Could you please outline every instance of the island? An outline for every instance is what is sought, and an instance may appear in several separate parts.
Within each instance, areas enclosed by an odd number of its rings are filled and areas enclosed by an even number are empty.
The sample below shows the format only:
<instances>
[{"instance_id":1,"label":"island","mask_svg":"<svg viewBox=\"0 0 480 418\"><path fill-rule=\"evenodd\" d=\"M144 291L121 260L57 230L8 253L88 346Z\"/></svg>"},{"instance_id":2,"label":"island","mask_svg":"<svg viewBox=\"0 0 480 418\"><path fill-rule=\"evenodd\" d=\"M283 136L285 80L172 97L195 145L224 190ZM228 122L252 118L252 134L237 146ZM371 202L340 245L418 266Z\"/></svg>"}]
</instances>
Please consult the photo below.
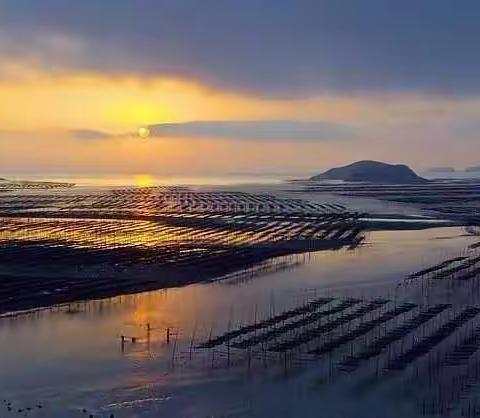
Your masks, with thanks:
<instances>
[{"instance_id":1,"label":"island","mask_svg":"<svg viewBox=\"0 0 480 418\"><path fill-rule=\"evenodd\" d=\"M416 184L429 182L428 180L419 176L410 168L406 165L400 164L391 164L375 161L365 160L367 161L360 161L344 166L331 169L321 174L315 175L309 179L314 181L323 180L341 180L351 182L366 182L377 183L400 184Z\"/></svg>"},{"instance_id":2,"label":"island","mask_svg":"<svg viewBox=\"0 0 480 418\"><path fill-rule=\"evenodd\" d=\"M434 167L429 169L425 172L430 173L455 173L456 171L456 169L452 167Z\"/></svg>"},{"instance_id":3,"label":"island","mask_svg":"<svg viewBox=\"0 0 480 418\"><path fill-rule=\"evenodd\" d=\"M480 166L473 166L471 167L465 168L464 172L480 172Z\"/></svg>"}]
</instances>

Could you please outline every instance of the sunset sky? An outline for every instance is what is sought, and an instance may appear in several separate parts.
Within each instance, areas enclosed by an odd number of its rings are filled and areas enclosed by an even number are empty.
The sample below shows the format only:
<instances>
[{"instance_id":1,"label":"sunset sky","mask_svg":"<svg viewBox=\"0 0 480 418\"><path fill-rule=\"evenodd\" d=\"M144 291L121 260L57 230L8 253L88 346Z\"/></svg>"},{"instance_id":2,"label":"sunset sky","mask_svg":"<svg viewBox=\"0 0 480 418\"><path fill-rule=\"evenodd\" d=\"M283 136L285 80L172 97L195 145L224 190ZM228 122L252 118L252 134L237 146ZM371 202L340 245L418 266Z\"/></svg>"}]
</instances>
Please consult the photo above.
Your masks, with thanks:
<instances>
[{"instance_id":1,"label":"sunset sky","mask_svg":"<svg viewBox=\"0 0 480 418\"><path fill-rule=\"evenodd\" d=\"M411 164L415 168L480 165L480 144L478 136L480 124L480 2L476 0L239 0L0 0L0 173L28 172L53 173L147 173L159 175L214 175L233 172L310 172L359 159L374 159ZM149 139L139 138L138 128L149 127Z\"/></svg>"}]
</instances>

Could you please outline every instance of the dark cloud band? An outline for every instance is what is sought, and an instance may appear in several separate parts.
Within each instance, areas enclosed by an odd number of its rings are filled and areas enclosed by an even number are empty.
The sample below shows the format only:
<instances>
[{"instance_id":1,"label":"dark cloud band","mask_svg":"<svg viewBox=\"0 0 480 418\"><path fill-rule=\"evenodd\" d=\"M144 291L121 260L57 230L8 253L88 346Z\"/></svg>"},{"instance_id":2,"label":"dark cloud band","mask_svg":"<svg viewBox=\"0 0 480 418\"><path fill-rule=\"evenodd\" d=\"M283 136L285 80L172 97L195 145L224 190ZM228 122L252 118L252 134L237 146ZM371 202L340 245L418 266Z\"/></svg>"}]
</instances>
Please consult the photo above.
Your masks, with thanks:
<instances>
[{"instance_id":1,"label":"dark cloud band","mask_svg":"<svg viewBox=\"0 0 480 418\"><path fill-rule=\"evenodd\" d=\"M109 139L114 137L110 134L102 131L83 129L77 129L75 130L70 130L69 133L70 136L76 139L87 140L94 140Z\"/></svg>"},{"instance_id":2,"label":"dark cloud band","mask_svg":"<svg viewBox=\"0 0 480 418\"><path fill-rule=\"evenodd\" d=\"M207 138L252 140L261 141L276 141L289 140L312 141L346 140L354 137L354 133L352 129L344 125L320 122L310 122L282 121L201 121L181 123L170 123L158 124L149 126L151 136L168 137Z\"/></svg>"},{"instance_id":3,"label":"dark cloud band","mask_svg":"<svg viewBox=\"0 0 480 418\"><path fill-rule=\"evenodd\" d=\"M480 2L476 0L343 0L241 0L123 0L89 0L77 1L51 0L0 1L0 26L3 38L10 41L0 45L0 55L32 55L50 68L57 66L94 69L109 72L137 72L145 74L180 73L221 87L246 90L265 95L305 95L328 91L354 92L363 91L408 90L470 95L480 93L480 55L477 48L480 35ZM76 51L68 53L70 38ZM37 40L29 46L29 39Z\"/></svg>"}]
</instances>

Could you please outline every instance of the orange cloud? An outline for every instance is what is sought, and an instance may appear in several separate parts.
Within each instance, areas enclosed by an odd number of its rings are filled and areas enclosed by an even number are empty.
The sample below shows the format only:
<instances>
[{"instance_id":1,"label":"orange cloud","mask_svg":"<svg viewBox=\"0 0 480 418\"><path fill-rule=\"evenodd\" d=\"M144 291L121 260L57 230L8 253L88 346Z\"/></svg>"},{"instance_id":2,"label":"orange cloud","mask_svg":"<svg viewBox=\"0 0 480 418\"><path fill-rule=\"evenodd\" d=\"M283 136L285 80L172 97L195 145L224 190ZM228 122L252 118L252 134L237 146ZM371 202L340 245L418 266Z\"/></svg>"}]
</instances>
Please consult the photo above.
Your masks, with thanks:
<instances>
[{"instance_id":1,"label":"orange cloud","mask_svg":"<svg viewBox=\"0 0 480 418\"><path fill-rule=\"evenodd\" d=\"M448 122L464 117L477 118L480 114L480 100L476 98L459 99L405 94L344 96L327 95L308 98L269 99L205 86L193 80L171 77L140 78L130 75L114 76L98 73L51 73L23 65L12 63L0 69L0 128L6 132L0 133L0 167L11 169L22 167L61 171L81 170L138 173L186 173L229 172L259 167L276 170L308 170L362 158L386 159L392 161L417 162L423 166L431 164L449 165L476 158L478 147L473 141L464 151L459 147L453 152L431 154L437 140L448 145ZM359 139L347 144L333 142L300 144L294 141L271 144L230 140L226 141L203 138L195 140L163 138L143 141L133 135L139 126L194 121L239 121L243 120L270 121L276 120L299 121L318 121L348 125L359 133ZM99 131L110 139L104 141L78 140L79 136L87 136Z\"/></svg>"},{"instance_id":2,"label":"orange cloud","mask_svg":"<svg viewBox=\"0 0 480 418\"><path fill-rule=\"evenodd\" d=\"M282 100L270 100L212 88L187 79L164 77L143 79L128 75L111 77L101 73L49 73L19 65L10 64L7 68L3 68L4 77L0 81L0 123L5 129L26 130L51 130L92 129L119 132L145 125L167 122L179 122L196 120L291 119L307 120L316 119L334 121L349 119L359 112L358 104L348 98L329 97L312 99Z\"/></svg>"}]
</instances>

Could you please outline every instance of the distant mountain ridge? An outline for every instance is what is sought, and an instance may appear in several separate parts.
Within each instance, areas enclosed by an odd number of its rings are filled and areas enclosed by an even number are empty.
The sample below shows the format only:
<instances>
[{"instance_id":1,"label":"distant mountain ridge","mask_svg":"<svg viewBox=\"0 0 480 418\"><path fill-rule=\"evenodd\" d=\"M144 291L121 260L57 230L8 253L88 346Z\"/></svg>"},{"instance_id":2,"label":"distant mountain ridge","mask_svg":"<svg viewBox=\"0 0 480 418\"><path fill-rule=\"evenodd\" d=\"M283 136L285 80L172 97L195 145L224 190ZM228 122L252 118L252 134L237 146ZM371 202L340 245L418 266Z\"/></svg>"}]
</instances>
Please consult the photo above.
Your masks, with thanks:
<instances>
[{"instance_id":1,"label":"distant mountain ridge","mask_svg":"<svg viewBox=\"0 0 480 418\"><path fill-rule=\"evenodd\" d=\"M11 189L46 189L69 188L76 186L74 183L59 182L51 181L43 181L21 180L10 180L6 178L0 178L0 187L2 190Z\"/></svg>"},{"instance_id":2,"label":"distant mountain ridge","mask_svg":"<svg viewBox=\"0 0 480 418\"><path fill-rule=\"evenodd\" d=\"M367 182L397 184L415 184L428 182L429 181L419 176L410 168L407 165L399 164L394 165L376 161L365 160L356 162L342 167L333 168L321 174L311 177L310 180L341 180L353 182Z\"/></svg>"},{"instance_id":3,"label":"distant mountain ridge","mask_svg":"<svg viewBox=\"0 0 480 418\"><path fill-rule=\"evenodd\" d=\"M480 172L480 166L471 166L473 167L469 167L465 169L465 172Z\"/></svg>"}]
</instances>

